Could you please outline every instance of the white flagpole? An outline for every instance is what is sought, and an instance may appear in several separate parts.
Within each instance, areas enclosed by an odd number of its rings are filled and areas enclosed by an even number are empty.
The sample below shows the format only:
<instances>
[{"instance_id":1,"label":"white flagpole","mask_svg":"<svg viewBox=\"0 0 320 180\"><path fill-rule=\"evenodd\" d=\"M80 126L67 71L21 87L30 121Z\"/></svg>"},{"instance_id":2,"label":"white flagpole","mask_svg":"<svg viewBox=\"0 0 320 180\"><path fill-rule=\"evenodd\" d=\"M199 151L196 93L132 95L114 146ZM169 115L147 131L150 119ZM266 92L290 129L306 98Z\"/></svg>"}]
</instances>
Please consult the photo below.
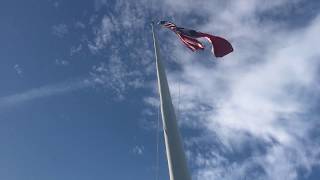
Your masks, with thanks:
<instances>
[{"instance_id":1,"label":"white flagpole","mask_svg":"<svg viewBox=\"0 0 320 180\"><path fill-rule=\"evenodd\" d=\"M153 36L155 53L159 92L160 96L161 110L165 142L167 159L168 163L169 172L170 180L191 180L186 161L185 153L183 147L183 146L178 128L176 117L175 113L170 94L170 92L166 76L165 70L160 58L160 52L158 43L154 28L154 23L151 23Z\"/></svg>"}]
</instances>

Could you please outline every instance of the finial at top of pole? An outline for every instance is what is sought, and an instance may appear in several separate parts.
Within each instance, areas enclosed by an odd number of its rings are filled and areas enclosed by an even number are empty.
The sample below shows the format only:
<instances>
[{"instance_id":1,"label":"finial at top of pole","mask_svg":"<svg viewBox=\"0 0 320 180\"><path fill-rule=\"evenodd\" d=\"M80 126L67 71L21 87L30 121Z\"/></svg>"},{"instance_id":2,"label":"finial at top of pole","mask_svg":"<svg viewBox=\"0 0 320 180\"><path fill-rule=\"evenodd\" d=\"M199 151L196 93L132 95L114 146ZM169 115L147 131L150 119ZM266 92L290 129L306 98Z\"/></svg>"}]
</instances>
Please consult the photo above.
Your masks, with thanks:
<instances>
[{"instance_id":1,"label":"finial at top of pole","mask_svg":"<svg viewBox=\"0 0 320 180\"><path fill-rule=\"evenodd\" d=\"M151 20L150 25L153 26L156 24L158 24L154 21L156 20Z\"/></svg>"},{"instance_id":2,"label":"finial at top of pole","mask_svg":"<svg viewBox=\"0 0 320 180\"><path fill-rule=\"evenodd\" d=\"M152 26L156 25L159 25L161 21L153 20L151 20L150 25Z\"/></svg>"}]
</instances>

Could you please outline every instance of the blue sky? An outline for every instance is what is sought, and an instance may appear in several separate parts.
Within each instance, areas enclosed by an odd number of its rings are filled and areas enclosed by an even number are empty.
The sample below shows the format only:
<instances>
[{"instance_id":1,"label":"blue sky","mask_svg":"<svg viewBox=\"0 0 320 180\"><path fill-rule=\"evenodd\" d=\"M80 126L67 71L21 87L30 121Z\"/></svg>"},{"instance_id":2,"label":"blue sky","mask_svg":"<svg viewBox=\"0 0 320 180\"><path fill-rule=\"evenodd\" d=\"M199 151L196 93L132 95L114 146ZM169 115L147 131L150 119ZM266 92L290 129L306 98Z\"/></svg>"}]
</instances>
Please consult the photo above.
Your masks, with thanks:
<instances>
[{"instance_id":1,"label":"blue sky","mask_svg":"<svg viewBox=\"0 0 320 180\"><path fill-rule=\"evenodd\" d=\"M166 30L159 30L159 38L163 57L167 70L174 105L179 107L179 122L193 179L210 180L214 179L313 180L320 178L319 99L319 76L320 53L318 49L320 26L320 3L314 0L234 1L205 0L197 2L190 0L165 0L161 2L154 0L97 0L93 1L65 0L23 1L12 0L3 2L0 8L1 29L0 34L0 86L0 178L8 180L33 179L59 180L116 179L154 179L156 160L156 128L158 99L150 24L151 19L171 20L179 25L226 37L234 44L235 52L220 60L213 57L209 49L210 45L203 41L208 48L202 52L192 53L180 43L173 33ZM161 140L160 169L160 179L168 179L163 143Z\"/></svg>"}]
</instances>

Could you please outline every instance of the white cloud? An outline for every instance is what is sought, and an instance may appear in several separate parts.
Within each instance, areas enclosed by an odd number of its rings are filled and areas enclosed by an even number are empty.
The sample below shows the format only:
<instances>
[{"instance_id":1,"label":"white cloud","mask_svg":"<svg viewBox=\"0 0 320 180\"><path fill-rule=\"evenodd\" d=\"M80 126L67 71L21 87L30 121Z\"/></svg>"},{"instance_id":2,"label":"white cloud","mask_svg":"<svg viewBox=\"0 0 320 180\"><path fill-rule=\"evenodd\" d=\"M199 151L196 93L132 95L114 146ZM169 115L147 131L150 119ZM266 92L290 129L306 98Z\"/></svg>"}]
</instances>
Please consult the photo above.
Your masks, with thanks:
<instances>
[{"instance_id":1,"label":"white cloud","mask_svg":"<svg viewBox=\"0 0 320 180\"><path fill-rule=\"evenodd\" d=\"M236 47L234 53L218 64L215 69L205 67L196 62L183 64L184 72L178 77L183 79L185 83L182 97L184 101L183 106L185 112L199 118L197 122L201 124L213 133L217 134L222 142L221 146L225 146L235 151L242 151L247 141L252 141L250 135L271 146L265 148L266 152L259 155L252 160L250 155L243 163L227 161L227 166L215 165L204 165L198 172L197 179L236 179L242 177L250 176L252 171L249 171L253 164L261 167L265 173L262 172L252 179L297 179L299 167L311 171L311 167L318 164L319 151L315 150L319 148L319 143L312 142L310 132L314 131L314 126L310 118L299 115L308 113L309 109L315 104L308 102L311 98L306 98L308 91L314 91L320 55L315 45L319 40L320 23L317 18L309 27L302 30L281 32L272 30L274 28L259 24L240 28L241 24L233 29L242 33L231 31L230 35ZM201 105L202 103L212 108L203 112L196 107ZM215 162L217 157L212 155L210 159L206 156L205 160ZM256 43L264 45L255 47L247 44ZM246 38L246 42L242 42L237 36ZM251 55L255 59L249 59ZM248 64L251 60L254 64ZM256 148L254 151L260 152Z\"/></svg>"},{"instance_id":2,"label":"white cloud","mask_svg":"<svg viewBox=\"0 0 320 180\"><path fill-rule=\"evenodd\" d=\"M86 27L86 26L83 22L79 21L78 20L75 24L75 28L81 29L85 29Z\"/></svg>"},{"instance_id":3,"label":"white cloud","mask_svg":"<svg viewBox=\"0 0 320 180\"><path fill-rule=\"evenodd\" d=\"M114 22L111 17L105 16L102 21L101 26L97 31L96 33L96 37L94 43L95 44L89 44L89 47L92 52L95 52L100 49L105 48L105 45L109 43L112 38L114 31L115 33L116 28Z\"/></svg>"},{"instance_id":4,"label":"white cloud","mask_svg":"<svg viewBox=\"0 0 320 180\"><path fill-rule=\"evenodd\" d=\"M65 24L57 24L59 25L54 25L52 28L52 33L56 36L60 38L64 37L67 33L68 35L69 30L67 25Z\"/></svg>"},{"instance_id":5,"label":"white cloud","mask_svg":"<svg viewBox=\"0 0 320 180\"><path fill-rule=\"evenodd\" d=\"M15 64L14 67L14 69L19 76L21 76L23 72L23 71L19 64Z\"/></svg>"},{"instance_id":6,"label":"white cloud","mask_svg":"<svg viewBox=\"0 0 320 180\"><path fill-rule=\"evenodd\" d=\"M122 60L119 56L113 55L113 56L109 58L109 62L107 63L101 63L97 66L93 66L93 71L90 73L93 80L96 84L107 88L108 89L112 89L115 94L117 99L121 100L124 99L125 94L127 89L130 88L142 88L144 85L143 80L144 82L141 72L137 71L131 70L129 68Z\"/></svg>"},{"instance_id":7,"label":"white cloud","mask_svg":"<svg viewBox=\"0 0 320 180\"><path fill-rule=\"evenodd\" d=\"M144 102L147 104L157 108L159 107L160 101L159 103L159 98L152 97L148 97L144 99Z\"/></svg>"},{"instance_id":8,"label":"white cloud","mask_svg":"<svg viewBox=\"0 0 320 180\"><path fill-rule=\"evenodd\" d=\"M78 53L82 50L82 44L77 45L79 46L72 46L70 50L70 56L73 56Z\"/></svg>"},{"instance_id":9,"label":"white cloud","mask_svg":"<svg viewBox=\"0 0 320 180\"><path fill-rule=\"evenodd\" d=\"M55 64L61 66L68 66L70 64L69 61L61 59L55 59Z\"/></svg>"},{"instance_id":10,"label":"white cloud","mask_svg":"<svg viewBox=\"0 0 320 180\"><path fill-rule=\"evenodd\" d=\"M148 48L147 37L143 34L138 34L135 32L140 32L144 30L145 17L143 15L144 12L140 3L134 4L122 1L117 1L115 4L111 5L113 10L117 12L117 14L107 13L109 14L103 16L98 26L92 28L94 35L94 39L88 42L88 46L90 50L94 55L105 54L109 56L108 60L106 62L102 62L92 68L93 70L91 74L98 84L100 84L108 89L112 89L115 93L118 99L124 99L126 93L128 89L134 89L148 87L149 83L145 83L145 75L153 73L154 67L152 63L150 63L152 55L152 50ZM100 6L106 5L106 1L95 1ZM95 21L98 17L93 14Z\"/></svg>"},{"instance_id":11,"label":"white cloud","mask_svg":"<svg viewBox=\"0 0 320 180\"><path fill-rule=\"evenodd\" d=\"M137 155L143 155L144 151L144 146L142 146L136 145L132 150L133 153Z\"/></svg>"},{"instance_id":12,"label":"white cloud","mask_svg":"<svg viewBox=\"0 0 320 180\"><path fill-rule=\"evenodd\" d=\"M112 8L118 14L110 14L103 16L100 27L96 28L93 28L94 33L95 37L94 41L88 44L90 50L94 53L107 47L110 49L117 49L121 46L128 47L136 43L134 38L138 38L136 32L142 30L145 22L144 12L143 8L146 6L140 3L134 4L122 1L116 1ZM106 1L101 0L97 0L96 3L100 7L107 4ZM95 22L97 16L93 14L91 23Z\"/></svg>"}]
</instances>

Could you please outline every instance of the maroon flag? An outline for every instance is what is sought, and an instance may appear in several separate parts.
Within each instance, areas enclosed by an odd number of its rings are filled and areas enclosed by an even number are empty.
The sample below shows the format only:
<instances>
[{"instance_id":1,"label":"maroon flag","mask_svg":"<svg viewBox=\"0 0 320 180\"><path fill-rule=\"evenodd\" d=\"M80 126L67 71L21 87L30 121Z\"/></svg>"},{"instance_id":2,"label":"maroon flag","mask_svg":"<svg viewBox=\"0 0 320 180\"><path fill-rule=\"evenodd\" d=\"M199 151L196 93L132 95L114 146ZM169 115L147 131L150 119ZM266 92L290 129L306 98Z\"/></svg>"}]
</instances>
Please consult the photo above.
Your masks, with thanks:
<instances>
[{"instance_id":1,"label":"maroon flag","mask_svg":"<svg viewBox=\"0 0 320 180\"><path fill-rule=\"evenodd\" d=\"M233 47L232 46L227 40L223 38L218 36L214 36L209 34L200 32L193 30L180 27L178 27L174 24L170 22L166 21L161 21L157 24L159 24L175 32L180 39L187 47L193 51L199 50L199 49L203 50L204 48L203 44L196 39L197 38L206 38L212 45L212 51L216 57L222 57L232 52L233 51Z\"/></svg>"}]
</instances>

